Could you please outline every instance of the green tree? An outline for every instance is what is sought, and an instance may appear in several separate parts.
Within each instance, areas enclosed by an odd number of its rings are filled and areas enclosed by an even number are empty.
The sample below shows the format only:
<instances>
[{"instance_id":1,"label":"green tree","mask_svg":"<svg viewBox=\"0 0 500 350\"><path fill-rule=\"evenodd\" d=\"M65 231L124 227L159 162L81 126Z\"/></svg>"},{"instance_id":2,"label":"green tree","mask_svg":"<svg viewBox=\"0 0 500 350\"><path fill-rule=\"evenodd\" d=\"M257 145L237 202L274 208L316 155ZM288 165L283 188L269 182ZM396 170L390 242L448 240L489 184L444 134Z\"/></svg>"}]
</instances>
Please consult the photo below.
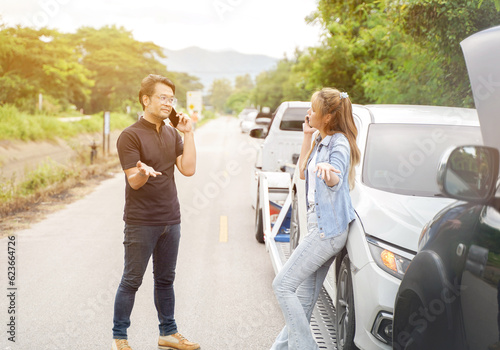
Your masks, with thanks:
<instances>
[{"instance_id":1,"label":"green tree","mask_svg":"<svg viewBox=\"0 0 500 350\"><path fill-rule=\"evenodd\" d=\"M167 75L174 83L176 86L176 97L180 106L186 107L186 95L187 91L194 91L203 89L203 85L198 77L193 76L183 72L169 72Z\"/></svg>"},{"instance_id":2,"label":"green tree","mask_svg":"<svg viewBox=\"0 0 500 350\"><path fill-rule=\"evenodd\" d=\"M427 50L427 54L432 57L434 62L443 69L435 83L439 85L443 94L443 98L448 104L460 106L472 106L473 104L468 75L460 44L465 38L477 32L500 24L500 0L488 1L455 0L451 1L439 0L410 0L403 14L404 18L403 24L405 29L411 37L415 38L420 46Z\"/></svg>"},{"instance_id":3,"label":"green tree","mask_svg":"<svg viewBox=\"0 0 500 350\"><path fill-rule=\"evenodd\" d=\"M43 28L39 30L21 27L10 27L0 26L0 103L12 103L21 108L34 111L39 93L52 97L64 107L79 101L84 101L88 98L93 82L89 77L90 73L79 61L79 57L75 51L74 47L68 37L56 31Z\"/></svg>"},{"instance_id":4,"label":"green tree","mask_svg":"<svg viewBox=\"0 0 500 350\"><path fill-rule=\"evenodd\" d=\"M256 106L269 107L274 110L285 100L284 89L288 82L289 76L292 70L293 62L285 58L278 62L276 68L260 73L257 77L252 99Z\"/></svg>"},{"instance_id":5,"label":"green tree","mask_svg":"<svg viewBox=\"0 0 500 350\"><path fill-rule=\"evenodd\" d=\"M149 73L166 75L166 67L155 58L164 56L162 49L152 42L140 42L134 39L131 32L122 27L110 26L105 26L99 29L88 27L82 27L73 35L73 39L82 58L85 67L92 72L91 76L95 83L92 89L90 102L85 105L85 109L92 113L104 110L122 109L124 104L134 104L137 99L138 87L141 80Z\"/></svg>"},{"instance_id":6,"label":"green tree","mask_svg":"<svg viewBox=\"0 0 500 350\"><path fill-rule=\"evenodd\" d=\"M214 80L210 89L209 94L209 101L216 111L220 112L225 111L226 102L233 90L231 83L228 79L224 78L225 79L220 79Z\"/></svg>"},{"instance_id":7,"label":"green tree","mask_svg":"<svg viewBox=\"0 0 500 350\"><path fill-rule=\"evenodd\" d=\"M238 114L245 108L251 105L250 100L251 95L251 91L243 91L239 92L234 92L230 95L226 101L225 105L226 109L227 110L233 113Z\"/></svg>"},{"instance_id":8,"label":"green tree","mask_svg":"<svg viewBox=\"0 0 500 350\"><path fill-rule=\"evenodd\" d=\"M490 0L479 8L479 2L468 0L412 0L405 2L393 0L350 1L336 0L319 0L317 11L308 17L308 21L318 23L324 29L322 44L308 50L301 55L294 70L304 72L309 79L304 87L314 89L324 86L332 86L348 91L356 103L398 103L470 106L472 102L467 74L459 43L467 36L480 30L500 23L499 14L494 7L500 0Z\"/></svg>"},{"instance_id":9,"label":"green tree","mask_svg":"<svg viewBox=\"0 0 500 350\"><path fill-rule=\"evenodd\" d=\"M243 109L252 105L251 98L252 90L254 86L253 80L249 74L238 76L235 79L235 86L234 90L227 100L225 105L227 110L233 112L231 113L239 114Z\"/></svg>"},{"instance_id":10,"label":"green tree","mask_svg":"<svg viewBox=\"0 0 500 350\"><path fill-rule=\"evenodd\" d=\"M254 83L249 73L244 75L238 76L235 79L235 91L238 92L250 91L254 87Z\"/></svg>"}]
</instances>

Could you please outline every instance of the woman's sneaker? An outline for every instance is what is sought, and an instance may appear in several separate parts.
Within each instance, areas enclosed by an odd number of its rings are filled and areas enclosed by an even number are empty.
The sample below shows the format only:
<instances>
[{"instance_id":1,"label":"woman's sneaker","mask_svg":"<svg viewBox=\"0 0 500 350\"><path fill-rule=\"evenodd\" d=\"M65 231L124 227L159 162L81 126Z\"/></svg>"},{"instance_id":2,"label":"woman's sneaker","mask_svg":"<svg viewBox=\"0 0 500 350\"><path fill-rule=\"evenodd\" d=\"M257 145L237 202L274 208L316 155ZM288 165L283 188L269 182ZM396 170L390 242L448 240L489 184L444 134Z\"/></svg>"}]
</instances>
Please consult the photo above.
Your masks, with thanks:
<instances>
[{"instance_id":1,"label":"woman's sneaker","mask_svg":"<svg viewBox=\"0 0 500 350\"><path fill-rule=\"evenodd\" d=\"M129 345L127 339L113 339L112 348L112 350L132 350L132 349Z\"/></svg>"},{"instance_id":2,"label":"woman's sneaker","mask_svg":"<svg viewBox=\"0 0 500 350\"><path fill-rule=\"evenodd\" d=\"M183 336L179 333L177 333L167 336L160 336L158 344L159 349L169 350L173 349L174 350L199 350L201 345L189 341Z\"/></svg>"}]
</instances>

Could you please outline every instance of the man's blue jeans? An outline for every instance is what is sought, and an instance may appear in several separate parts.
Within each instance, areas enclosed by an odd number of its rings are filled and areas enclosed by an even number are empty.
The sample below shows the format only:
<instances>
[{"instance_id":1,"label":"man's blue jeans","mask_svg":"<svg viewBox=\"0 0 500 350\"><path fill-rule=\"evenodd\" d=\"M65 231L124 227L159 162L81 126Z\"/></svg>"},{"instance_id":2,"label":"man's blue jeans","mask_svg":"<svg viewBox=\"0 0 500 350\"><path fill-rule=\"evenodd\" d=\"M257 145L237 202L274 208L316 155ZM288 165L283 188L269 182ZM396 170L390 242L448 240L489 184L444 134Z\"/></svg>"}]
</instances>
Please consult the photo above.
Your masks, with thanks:
<instances>
[{"instance_id":1,"label":"man's blue jeans","mask_svg":"<svg viewBox=\"0 0 500 350\"><path fill-rule=\"evenodd\" d=\"M124 235L124 242L125 254L123 275L115 298L113 339L127 339L127 330L130 325L130 317L135 299L135 294L140 286L151 255L153 256L154 291L154 300L159 320L159 331L161 336L177 333L177 327L174 316L175 298L173 285L180 238L180 224L163 226L151 226L129 225L125 224Z\"/></svg>"},{"instance_id":2,"label":"man's blue jeans","mask_svg":"<svg viewBox=\"0 0 500 350\"><path fill-rule=\"evenodd\" d=\"M285 319L286 324L272 345L271 350L320 350L312 334L310 326L310 320L317 300L330 266L338 253L342 250L346 243L348 234L347 230L340 235L324 239L320 235L318 227L316 213L310 209L307 214L308 228L308 234L301 242L276 276L273 282L273 288Z\"/></svg>"}]
</instances>

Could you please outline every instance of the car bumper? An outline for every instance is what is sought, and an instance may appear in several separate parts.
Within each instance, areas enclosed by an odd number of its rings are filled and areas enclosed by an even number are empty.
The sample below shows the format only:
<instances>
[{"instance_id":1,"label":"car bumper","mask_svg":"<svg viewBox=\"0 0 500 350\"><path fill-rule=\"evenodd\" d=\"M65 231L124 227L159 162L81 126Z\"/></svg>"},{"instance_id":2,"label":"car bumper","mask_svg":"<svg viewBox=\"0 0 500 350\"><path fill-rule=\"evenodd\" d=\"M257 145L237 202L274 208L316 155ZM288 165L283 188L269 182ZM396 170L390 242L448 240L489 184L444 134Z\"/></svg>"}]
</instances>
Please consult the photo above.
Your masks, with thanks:
<instances>
[{"instance_id":1,"label":"car bumper","mask_svg":"<svg viewBox=\"0 0 500 350\"><path fill-rule=\"evenodd\" d=\"M357 271L354 271L352 276L354 293L356 325L356 334L355 341L358 347L362 349L382 349L387 350L392 349L391 345L380 340L373 334L381 331L380 319L387 319L392 320L395 298L401 281L382 270L372 261L365 265Z\"/></svg>"}]
</instances>

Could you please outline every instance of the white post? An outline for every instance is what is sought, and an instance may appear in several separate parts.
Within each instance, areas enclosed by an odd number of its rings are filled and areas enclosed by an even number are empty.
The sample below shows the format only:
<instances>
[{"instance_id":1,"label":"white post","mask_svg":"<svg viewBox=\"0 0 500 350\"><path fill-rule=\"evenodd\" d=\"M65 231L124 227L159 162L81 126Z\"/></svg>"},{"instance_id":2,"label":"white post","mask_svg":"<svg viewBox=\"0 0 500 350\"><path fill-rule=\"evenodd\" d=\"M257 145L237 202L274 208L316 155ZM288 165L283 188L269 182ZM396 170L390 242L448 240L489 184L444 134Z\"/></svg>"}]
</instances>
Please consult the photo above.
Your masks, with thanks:
<instances>
[{"instance_id":1,"label":"white post","mask_svg":"<svg viewBox=\"0 0 500 350\"><path fill-rule=\"evenodd\" d=\"M43 97L42 93L39 93L38 106L38 107L41 112L43 105Z\"/></svg>"}]
</instances>

